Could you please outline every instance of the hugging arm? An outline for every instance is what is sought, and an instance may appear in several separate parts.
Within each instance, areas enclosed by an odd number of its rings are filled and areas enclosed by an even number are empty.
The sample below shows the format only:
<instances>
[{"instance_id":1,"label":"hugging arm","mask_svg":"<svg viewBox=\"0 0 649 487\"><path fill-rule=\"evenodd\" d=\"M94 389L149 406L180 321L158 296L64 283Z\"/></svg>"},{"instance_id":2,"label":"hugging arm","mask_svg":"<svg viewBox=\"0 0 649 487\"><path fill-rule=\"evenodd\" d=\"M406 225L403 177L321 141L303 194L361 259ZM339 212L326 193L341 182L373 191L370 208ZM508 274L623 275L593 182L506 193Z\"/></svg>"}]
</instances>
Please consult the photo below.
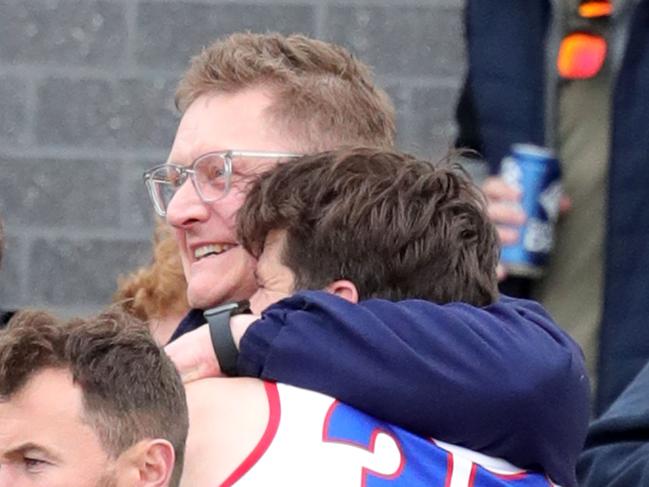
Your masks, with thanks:
<instances>
[{"instance_id":1,"label":"hugging arm","mask_svg":"<svg viewBox=\"0 0 649 487\"><path fill-rule=\"evenodd\" d=\"M554 324L542 307L534 302L503 297L495 304L482 308L456 303L441 305L419 300L392 302L374 299L352 304L328 293L310 291L299 293L268 308L259 320L250 326L240 341L239 374L274 380L325 393L375 416L425 436L430 436L505 459L519 467L544 470L554 481L566 486L575 485L575 465L585 437L589 412L589 387L581 352L576 344Z\"/></svg>"}]
</instances>

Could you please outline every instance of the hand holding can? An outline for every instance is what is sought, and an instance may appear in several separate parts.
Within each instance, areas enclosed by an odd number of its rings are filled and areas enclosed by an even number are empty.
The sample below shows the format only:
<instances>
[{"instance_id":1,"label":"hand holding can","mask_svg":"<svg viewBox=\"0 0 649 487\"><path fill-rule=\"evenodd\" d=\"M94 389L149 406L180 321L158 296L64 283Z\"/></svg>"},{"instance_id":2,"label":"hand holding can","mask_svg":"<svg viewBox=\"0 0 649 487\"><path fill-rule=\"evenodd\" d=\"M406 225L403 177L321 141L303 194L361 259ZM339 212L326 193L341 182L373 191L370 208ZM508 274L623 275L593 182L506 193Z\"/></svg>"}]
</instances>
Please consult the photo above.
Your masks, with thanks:
<instances>
[{"instance_id":1,"label":"hand holding can","mask_svg":"<svg viewBox=\"0 0 649 487\"><path fill-rule=\"evenodd\" d=\"M486 178L482 184L481 188L487 198L488 203L487 210L490 220L495 224L501 244L503 245L512 244L518 241L519 237L519 227L526 221L526 216L520 205L522 194L521 190L516 186L511 186L499 175L494 175Z\"/></svg>"},{"instance_id":2,"label":"hand holding can","mask_svg":"<svg viewBox=\"0 0 649 487\"><path fill-rule=\"evenodd\" d=\"M554 232L559 213L561 194L560 168L558 161L550 150L529 144L514 144L510 155L504 159L501 166L501 176L508 185L519 188L523 194L519 205L528 217L519 229L519 237L516 242L503 245L501 253L501 261L510 275L534 278L540 277L554 244Z\"/></svg>"}]
</instances>

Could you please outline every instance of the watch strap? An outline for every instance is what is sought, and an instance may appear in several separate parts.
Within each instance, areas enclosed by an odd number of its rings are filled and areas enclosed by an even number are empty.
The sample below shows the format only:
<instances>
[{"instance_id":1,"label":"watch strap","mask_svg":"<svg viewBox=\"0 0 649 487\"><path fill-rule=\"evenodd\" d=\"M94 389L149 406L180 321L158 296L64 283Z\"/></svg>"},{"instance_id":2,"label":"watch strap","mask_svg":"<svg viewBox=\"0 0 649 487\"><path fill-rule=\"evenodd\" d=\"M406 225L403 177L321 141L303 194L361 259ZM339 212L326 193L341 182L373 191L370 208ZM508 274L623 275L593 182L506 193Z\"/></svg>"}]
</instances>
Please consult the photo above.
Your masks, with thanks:
<instances>
[{"instance_id":1,"label":"watch strap","mask_svg":"<svg viewBox=\"0 0 649 487\"><path fill-rule=\"evenodd\" d=\"M205 311L204 316L208 324L211 340L221 371L228 376L238 376L237 361L239 352L234 342L230 325L230 318L235 315L249 310L249 305L248 300L244 301L227 303L222 305Z\"/></svg>"}]
</instances>

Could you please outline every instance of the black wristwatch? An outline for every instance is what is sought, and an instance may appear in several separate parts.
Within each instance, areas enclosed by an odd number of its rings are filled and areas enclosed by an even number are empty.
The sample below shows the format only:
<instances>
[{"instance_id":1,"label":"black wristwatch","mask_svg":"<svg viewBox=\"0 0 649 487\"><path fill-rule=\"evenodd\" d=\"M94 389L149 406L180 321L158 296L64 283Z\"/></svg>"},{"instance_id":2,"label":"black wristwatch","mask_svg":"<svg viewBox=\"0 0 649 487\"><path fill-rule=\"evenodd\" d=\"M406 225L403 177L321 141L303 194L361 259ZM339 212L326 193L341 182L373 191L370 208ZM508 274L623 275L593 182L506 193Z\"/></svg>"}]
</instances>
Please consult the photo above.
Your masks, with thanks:
<instances>
[{"instance_id":1,"label":"black wristwatch","mask_svg":"<svg viewBox=\"0 0 649 487\"><path fill-rule=\"evenodd\" d=\"M230 318L235 315L245 313L250 311L248 299L237 302L230 302L204 311L204 316L208 324L213 347L221 370L226 376L238 376L237 366L238 350L234 342L230 325Z\"/></svg>"}]
</instances>

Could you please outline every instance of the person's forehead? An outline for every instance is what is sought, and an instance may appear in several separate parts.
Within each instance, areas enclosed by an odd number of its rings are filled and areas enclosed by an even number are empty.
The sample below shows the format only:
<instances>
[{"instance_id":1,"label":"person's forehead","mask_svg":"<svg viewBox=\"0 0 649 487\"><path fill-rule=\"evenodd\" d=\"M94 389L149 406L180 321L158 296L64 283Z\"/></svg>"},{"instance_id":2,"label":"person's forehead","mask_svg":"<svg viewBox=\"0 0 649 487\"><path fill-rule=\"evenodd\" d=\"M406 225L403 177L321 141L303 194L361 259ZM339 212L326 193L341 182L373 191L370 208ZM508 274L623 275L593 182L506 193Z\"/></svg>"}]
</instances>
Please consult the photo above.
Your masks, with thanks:
<instances>
[{"instance_id":1,"label":"person's forehead","mask_svg":"<svg viewBox=\"0 0 649 487\"><path fill-rule=\"evenodd\" d=\"M99 444L94 431L82 420L82 396L80 388L73 383L71 375L66 370L52 369L45 369L31 378L24 387L6 401L0 402L0 450L4 452L25 444L39 445L44 449L63 457L70 451L82 445L86 446Z\"/></svg>"},{"instance_id":2,"label":"person's forehead","mask_svg":"<svg viewBox=\"0 0 649 487\"><path fill-rule=\"evenodd\" d=\"M237 150L283 152L294 152L295 146L278 131L267 115L267 109L273 102L272 97L262 89L249 89L234 93L218 93L199 96L187 109L180 122L169 157L169 161L178 164L187 165L203 154L216 151Z\"/></svg>"}]
</instances>

